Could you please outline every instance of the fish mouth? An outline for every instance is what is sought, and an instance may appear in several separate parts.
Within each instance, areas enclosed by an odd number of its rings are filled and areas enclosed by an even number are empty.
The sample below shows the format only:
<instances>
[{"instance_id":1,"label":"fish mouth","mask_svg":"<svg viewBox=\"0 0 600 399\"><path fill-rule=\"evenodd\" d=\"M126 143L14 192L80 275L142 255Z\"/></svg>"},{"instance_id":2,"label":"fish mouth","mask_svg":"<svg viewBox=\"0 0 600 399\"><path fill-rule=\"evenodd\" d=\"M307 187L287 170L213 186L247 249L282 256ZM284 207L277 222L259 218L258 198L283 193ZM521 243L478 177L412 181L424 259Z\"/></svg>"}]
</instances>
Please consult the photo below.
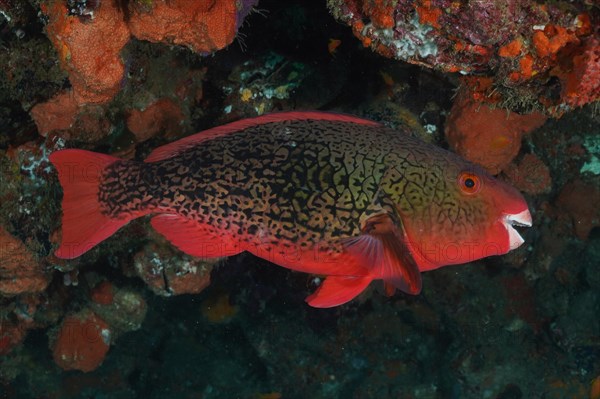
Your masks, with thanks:
<instances>
[{"instance_id":1,"label":"fish mouth","mask_svg":"<svg viewBox=\"0 0 600 399\"><path fill-rule=\"evenodd\" d=\"M522 243L523 245L524 240L518 232L513 226L517 226L530 227L532 224L532 218L530 213L528 209L525 210L517 214L507 214L503 216L502 221L507 230L509 237L509 251L518 248Z\"/></svg>"}]
</instances>

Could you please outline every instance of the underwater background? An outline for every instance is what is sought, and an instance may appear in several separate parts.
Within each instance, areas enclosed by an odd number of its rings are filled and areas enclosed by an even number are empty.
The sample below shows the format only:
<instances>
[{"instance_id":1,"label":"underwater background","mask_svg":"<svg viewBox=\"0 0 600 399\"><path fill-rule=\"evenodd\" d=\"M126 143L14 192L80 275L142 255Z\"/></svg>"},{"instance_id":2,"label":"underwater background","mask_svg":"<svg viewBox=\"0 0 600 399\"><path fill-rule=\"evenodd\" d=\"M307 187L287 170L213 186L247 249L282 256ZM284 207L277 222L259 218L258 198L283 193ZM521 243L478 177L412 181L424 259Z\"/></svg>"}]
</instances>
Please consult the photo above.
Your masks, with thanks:
<instances>
[{"instance_id":1,"label":"underwater background","mask_svg":"<svg viewBox=\"0 0 600 399\"><path fill-rule=\"evenodd\" d=\"M349 398L449 399L600 398L600 10L595 1L512 1L500 2L372 0L211 0L0 0L0 398L204 398L208 399ZM408 129L429 143L453 150L518 188L528 200L534 226L519 230L526 243L509 254L423 273L423 291L418 297L399 293L389 297L374 287L346 305L328 309L310 308L303 299L318 287L321 277L296 273L245 253L215 263L185 255L151 229L147 218L138 219L81 257L67 262L52 255L60 242L61 188L47 155L62 148L81 148L142 161L155 147L221 124L276 111L316 109L351 114Z\"/></svg>"}]
</instances>

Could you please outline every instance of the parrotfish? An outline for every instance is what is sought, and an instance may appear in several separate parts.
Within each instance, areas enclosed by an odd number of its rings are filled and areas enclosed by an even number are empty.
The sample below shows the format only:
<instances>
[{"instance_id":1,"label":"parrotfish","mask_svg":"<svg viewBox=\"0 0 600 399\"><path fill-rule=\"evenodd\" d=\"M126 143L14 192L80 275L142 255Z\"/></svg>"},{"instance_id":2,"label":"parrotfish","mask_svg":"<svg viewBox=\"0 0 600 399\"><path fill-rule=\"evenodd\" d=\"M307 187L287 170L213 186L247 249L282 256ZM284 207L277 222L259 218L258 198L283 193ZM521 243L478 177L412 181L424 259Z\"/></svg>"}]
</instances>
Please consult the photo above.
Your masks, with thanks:
<instances>
[{"instance_id":1,"label":"parrotfish","mask_svg":"<svg viewBox=\"0 0 600 399\"><path fill-rule=\"evenodd\" d=\"M421 273L447 265L464 263L492 255L501 255L521 245L523 240L513 225L531 226L531 217L526 201L516 189L453 153L413 137L409 131L394 130L376 122L351 116L324 112L284 112L246 119L207 130L155 149L143 162L118 159L112 156L76 149L68 149L51 153L50 159L57 169L63 190L62 241L55 255L68 259L78 257L110 236L133 219L150 214L152 227L183 252L197 257L211 258L231 256L245 251L292 270L324 276L323 282L306 301L314 307L331 307L345 303L357 296L374 280L383 280L386 293L391 295L398 289L409 294L418 295L422 288Z\"/></svg>"}]
</instances>

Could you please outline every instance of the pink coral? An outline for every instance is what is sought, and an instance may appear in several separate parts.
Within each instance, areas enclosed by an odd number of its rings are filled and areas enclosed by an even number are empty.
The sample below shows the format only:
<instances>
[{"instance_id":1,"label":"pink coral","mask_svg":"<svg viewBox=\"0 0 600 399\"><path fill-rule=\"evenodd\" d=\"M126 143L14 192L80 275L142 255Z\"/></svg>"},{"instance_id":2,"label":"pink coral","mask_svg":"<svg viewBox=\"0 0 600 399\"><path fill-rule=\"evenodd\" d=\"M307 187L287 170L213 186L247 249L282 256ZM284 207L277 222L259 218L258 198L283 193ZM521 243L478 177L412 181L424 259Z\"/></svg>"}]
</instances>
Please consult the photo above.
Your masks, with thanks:
<instances>
[{"instance_id":1,"label":"pink coral","mask_svg":"<svg viewBox=\"0 0 600 399\"><path fill-rule=\"evenodd\" d=\"M155 42L162 42L186 46L197 52L204 53L210 53L223 48L231 43L235 37L237 28L237 5L235 0L201 1L194 2L187 0L155 0L147 11L138 6L137 12L133 13L128 24L132 34L139 39Z\"/></svg>"},{"instance_id":2,"label":"pink coral","mask_svg":"<svg viewBox=\"0 0 600 399\"><path fill-rule=\"evenodd\" d=\"M502 104L508 107L525 103L531 108L545 109L548 114L559 115L565 110L597 100L600 96L597 81L598 57L597 44L600 39L600 31L593 29L600 19L599 10L565 1L550 3L512 0L504 2L482 1L410 0L329 0L328 5L334 17L351 26L354 34L363 44L382 55L446 72L460 72L464 74L486 73L493 77L494 84L482 99L494 94L502 96ZM560 98L547 98L556 83L549 78L558 72L561 77L560 83L563 94ZM581 86L586 89L578 96L572 89Z\"/></svg>"},{"instance_id":3,"label":"pink coral","mask_svg":"<svg viewBox=\"0 0 600 399\"><path fill-rule=\"evenodd\" d=\"M586 41L581 52L573 57L573 63L572 70L568 73L562 74L563 88L561 95L564 100L564 102L574 107L581 106L590 102L600 99L600 38L593 37Z\"/></svg>"},{"instance_id":4,"label":"pink coral","mask_svg":"<svg viewBox=\"0 0 600 399\"><path fill-rule=\"evenodd\" d=\"M41 268L37 259L24 244L24 243L0 226L0 295L9 296L26 293L37 292L43 291L49 283L49 278Z\"/></svg>"},{"instance_id":5,"label":"pink coral","mask_svg":"<svg viewBox=\"0 0 600 399\"><path fill-rule=\"evenodd\" d=\"M111 332L107 323L94 313L88 310L83 310L77 314L68 316L64 319L53 345L53 357L56 364L64 370L77 370L88 372L97 368L103 361L109 349Z\"/></svg>"},{"instance_id":6,"label":"pink coral","mask_svg":"<svg viewBox=\"0 0 600 399\"><path fill-rule=\"evenodd\" d=\"M505 168L504 172L508 177L512 184L521 191L531 194L538 194L547 193L551 190L552 182L549 169L538 157L533 154L526 154L520 162L516 163L512 163Z\"/></svg>"},{"instance_id":7,"label":"pink coral","mask_svg":"<svg viewBox=\"0 0 600 399\"><path fill-rule=\"evenodd\" d=\"M66 91L57 95L45 103L41 103L34 106L31 110L31 116L37 126L39 132L42 136L46 136L50 132L56 130L62 130L70 128L74 123L78 109L78 105L71 91Z\"/></svg>"},{"instance_id":8,"label":"pink coral","mask_svg":"<svg viewBox=\"0 0 600 399\"><path fill-rule=\"evenodd\" d=\"M129 17L127 21L116 3L112 1L101 1L96 9L87 13L84 18L77 15L70 15L64 1L53 0L42 5L42 10L48 17L47 34L57 51L62 66L68 72L77 104L96 103L105 103L111 100L120 89L125 70L120 52L132 35L142 40L182 45L201 53L211 53L230 44L234 39L241 20L246 16L256 1L252 0L237 1L233 0L221 0L192 2L185 0L154 0L149 7L138 4L127 4Z\"/></svg>"},{"instance_id":9,"label":"pink coral","mask_svg":"<svg viewBox=\"0 0 600 399\"><path fill-rule=\"evenodd\" d=\"M494 109L484 104L478 104L464 96L459 95L456 99L446 123L445 134L451 148L465 158L482 166L493 174L497 174L511 162L520 150L522 135L542 125L545 121L546 117L538 113L526 115L521 115L500 109Z\"/></svg>"},{"instance_id":10,"label":"pink coral","mask_svg":"<svg viewBox=\"0 0 600 399\"><path fill-rule=\"evenodd\" d=\"M48 16L47 34L57 50L61 64L69 74L69 79L73 87L74 98L78 104L91 103L104 103L110 101L115 94L119 91L125 68L119 53L129 40L130 34L120 11L113 1L102 1L89 21L81 19L77 16L69 15L64 1L52 1L43 10Z\"/></svg>"},{"instance_id":11,"label":"pink coral","mask_svg":"<svg viewBox=\"0 0 600 399\"><path fill-rule=\"evenodd\" d=\"M87 142L95 142L106 136L110 131L110 123L106 116L105 109L99 105L94 105L80 106L76 100L75 96L71 90L67 90L60 93L45 103L40 103L36 105L31 109L30 114L38 129L39 134L45 137L50 133L60 131L60 137L67 139L74 139Z\"/></svg>"},{"instance_id":12,"label":"pink coral","mask_svg":"<svg viewBox=\"0 0 600 399\"><path fill-rule=\"evenodd\" d=\"M185 117L179 106L171 100L167 99L161 99L149 105L143 110L132 110L127 118L127 127L135 136L138 142L144 141L152 137L163 130L171 134L178 134L182 133L182 127L181 122Z\"/></svg>"}]
</instances>

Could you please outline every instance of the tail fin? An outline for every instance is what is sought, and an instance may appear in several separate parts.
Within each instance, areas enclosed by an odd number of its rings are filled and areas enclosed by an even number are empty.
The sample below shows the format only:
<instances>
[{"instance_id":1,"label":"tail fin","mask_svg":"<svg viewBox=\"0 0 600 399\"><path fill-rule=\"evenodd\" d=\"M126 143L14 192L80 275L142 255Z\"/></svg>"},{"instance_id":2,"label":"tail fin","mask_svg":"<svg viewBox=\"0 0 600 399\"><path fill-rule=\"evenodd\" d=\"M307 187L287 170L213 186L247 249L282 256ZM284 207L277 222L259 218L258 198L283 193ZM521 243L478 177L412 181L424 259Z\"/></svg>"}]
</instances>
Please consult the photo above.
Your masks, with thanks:
<instances>
[{"instance_id":1,"label":"tail fin","mask_svg":"<svg viewBox=\"0 0 600 399\"><path fill-rule=\"evenodd\" d=\"M71 259L76 258L113 234L121 227L130 221L131 217L116 219L102 213L98 197L100 180L104 169L111 164L119 160L115 157L83 150L68 149L51 153L49 158L58 171L58 176L63 190L62 211L62 238L61 245L55 253L58 258Z\"/></svg>"}]
</instances>

